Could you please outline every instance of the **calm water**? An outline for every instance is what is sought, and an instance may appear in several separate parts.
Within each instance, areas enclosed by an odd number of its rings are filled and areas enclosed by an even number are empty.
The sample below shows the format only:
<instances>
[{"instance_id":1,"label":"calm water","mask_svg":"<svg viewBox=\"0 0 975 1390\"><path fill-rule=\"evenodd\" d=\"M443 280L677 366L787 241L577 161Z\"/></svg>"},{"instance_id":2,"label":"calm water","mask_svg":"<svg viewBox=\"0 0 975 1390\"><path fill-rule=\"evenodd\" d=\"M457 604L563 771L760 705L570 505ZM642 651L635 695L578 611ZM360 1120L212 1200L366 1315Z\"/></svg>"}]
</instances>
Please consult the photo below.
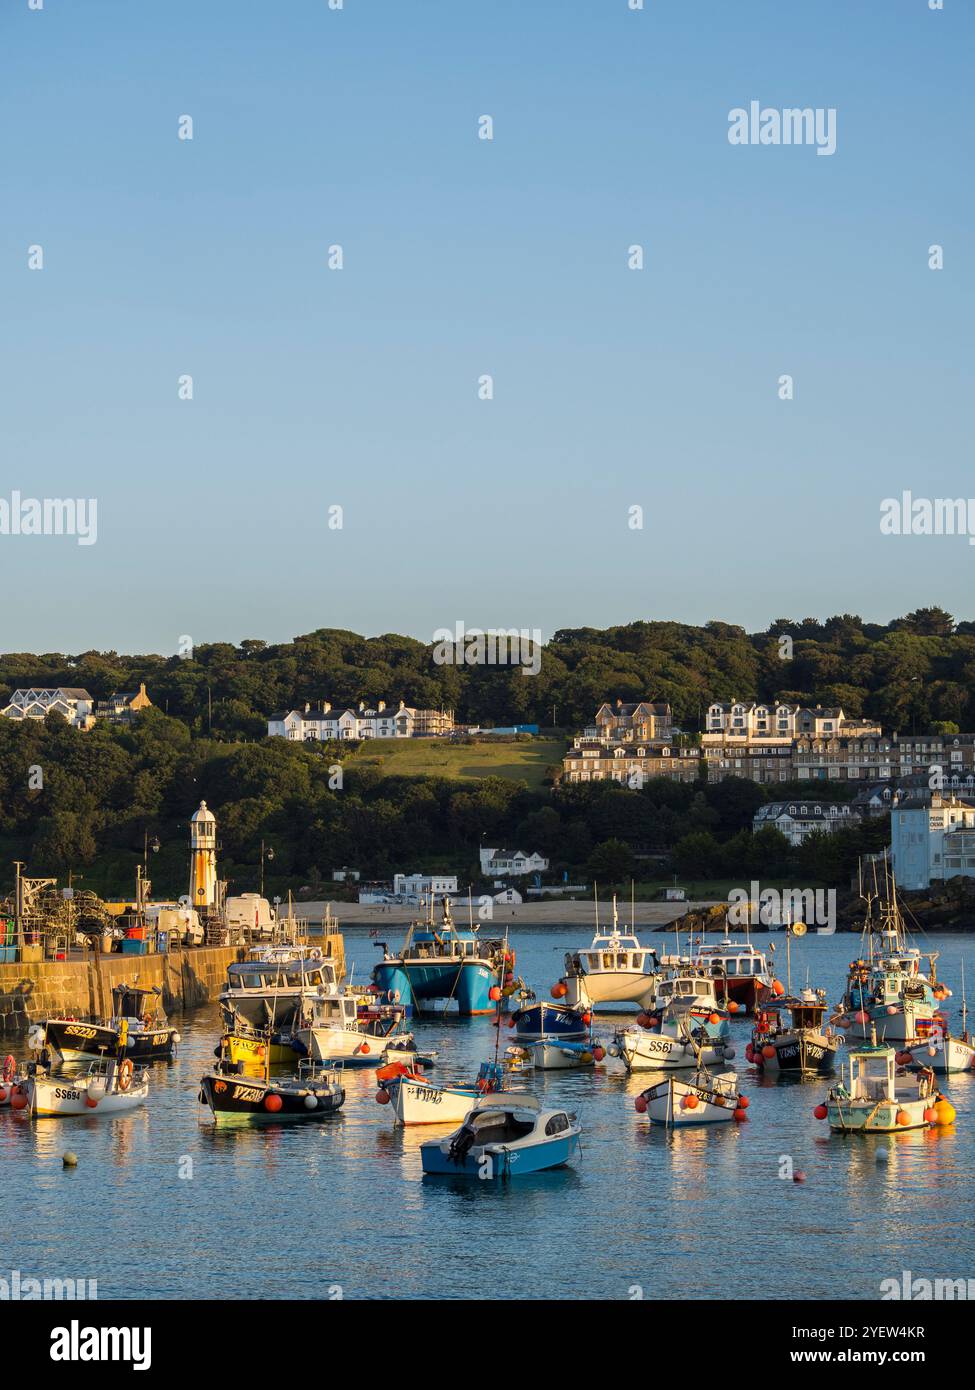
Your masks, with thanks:
<instances>
[{"instance_id":1,"label":"calm water","mask_svg":"<svg viewBox=\"0 0 975 1390\"><path fill-rule=\"evenodd\" d=\"M345 1110L321 1125L218 1132L202 1123L197 1084L218 1037L218 1009L213 1006L182 1016L179 1061L153 1069L150 1104L125 1118L32 1121L0 1111L0 1171L5 1219L0 1230L0 1275L97 1278L100 1298L326 1297L336 1284L347 1298L627 1298L635 1284L651 1297L876 1298L881 1280L911 1269L915 1277L974 1277L975 1074L942 1080L959 1115L952 1129L873 1138L833 1137L810 1113L825 1093L824 1082L761 1081L743 1060L749 1024L733 1023L738 1067L751 1102L748 1123L669 1134L635 1115L632 1098L649 1083L648 1074L628 1079L616 1061L586 1072L538 1073L534 1088L550 1101L576 1109L584 1128L582 1157L575 1168L501 1185L422 1177L418 1148L441 1128L393 1129L388 1110L376 1104L373 1072L348 1072ZM440 1051L439 1077L465 1078L494 1045L491 1021L448 1018L416 1025L421 1042ZM581 929L520 929L512 923L519 972L541 995L560 974L563 949L590 940ZM793 952L793 985L811 982L838 999L857 937L806 938ZM954 1019L960 1008L960 962L975 990L975 941L931 937L924 945L941 950L939 973L955 991L948 1007ZM347 957L364 965L376 955L364 929L346 928ZM778 1177L783 1154L807 1175L802 1185ZM77 1170L63 1170L61 1156L68 1147L80 1156ZM776 953L784 976L784 940Z\"/></svg>"}]
</instances>

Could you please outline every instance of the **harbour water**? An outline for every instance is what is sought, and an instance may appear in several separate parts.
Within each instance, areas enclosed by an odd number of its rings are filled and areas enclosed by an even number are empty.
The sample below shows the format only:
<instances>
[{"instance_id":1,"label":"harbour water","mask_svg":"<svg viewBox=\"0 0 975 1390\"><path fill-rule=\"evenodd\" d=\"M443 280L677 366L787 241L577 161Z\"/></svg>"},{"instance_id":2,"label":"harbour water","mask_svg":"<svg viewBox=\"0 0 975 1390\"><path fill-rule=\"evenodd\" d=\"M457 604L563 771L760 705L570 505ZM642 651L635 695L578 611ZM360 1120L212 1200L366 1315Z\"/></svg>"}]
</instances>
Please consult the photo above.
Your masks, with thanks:
<instances>
[{"instance_id":1,"label":"harbour water","mask_svg":"<svg viewBox=\"0 0 975 1390\"><path fill-rule=\"evenodd\" d=\"M634 1113L633 1099L650 1083L650 1073L628 1078L616 1061L585 1071L540 1072L531 1083L540 1096L576 1111L584 1127L582 1158L574 1168L502 1184L421 1177L418 1145L443 1129L394 1129L387 1109L376 1104L373 1069L347 1072L345 1109L319 1125L214 1131L196 1097L219 1034L219 1010L212 1005L181 1016L179 1059L152 1069L150 1104L120 1119L31 1120L0 1111L0 1178L5 1216L0 1229L0 1276L97 1279L99 1298L564 1298L877 1299L884 1279L975 1277L975 1073L940 1079L958 1114L952 1127L870 1138L833 1136L811 1113L827 1089L824 1082L759 1079L743 1058L750 1024L732 1023L737 1068L750 1101L747 1123L665 1133ZM468 1078L494 1049L493 1021L446 1016L414 1025L421 1044L440 1052L436 1078ZM590 933L575 928L523 928L510 922L518 972L541 997L560 974L564 949L588 944ZM792 981L826 987L831 1003L838 999L859 938L841 934L793 943ZM975 939L953 936L918 943L941 952L937 972L955 993L946 1006L954 1028L960 1027L961 959L975 988ZM358 981L376 953L365 929L345 928L347 959L360 962ZM785 978L785 938L775 937L777 973ZM79 1156L77 1169L61 1166L68 1148ZM611 1020L599 1013L597 1033L610 1034Z\"/></svg>"}]
</instances>

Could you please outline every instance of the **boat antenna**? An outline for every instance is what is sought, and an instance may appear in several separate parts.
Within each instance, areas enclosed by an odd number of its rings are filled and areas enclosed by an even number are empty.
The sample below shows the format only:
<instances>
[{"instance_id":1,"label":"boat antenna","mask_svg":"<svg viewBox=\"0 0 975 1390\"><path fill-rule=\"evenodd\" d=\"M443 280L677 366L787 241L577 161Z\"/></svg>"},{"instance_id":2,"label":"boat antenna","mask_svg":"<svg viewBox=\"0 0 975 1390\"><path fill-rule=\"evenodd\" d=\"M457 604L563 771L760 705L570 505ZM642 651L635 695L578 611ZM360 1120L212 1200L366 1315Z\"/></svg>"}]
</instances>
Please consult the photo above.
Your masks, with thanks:
<instances>
[{"instance_id":1,"label":"boat antenna","mask_svg":"<svg viewBox=\"0 0 975 1390\"><path fill-rule=\"evenodd\" d=\"M599 915L598 892L598 884L594 878L594 897L596 934L598 935L599 931Z\"/></svg>"},{"instance_id":2,"label":"boat antenna","mask_svg":"<svg viewBox=\"0 0 975 1390\"><path fill-rule=\"evenodd\" d=\"M635 934L635 880L631 876L631 934Z\"/></svg>"}]
</instances>

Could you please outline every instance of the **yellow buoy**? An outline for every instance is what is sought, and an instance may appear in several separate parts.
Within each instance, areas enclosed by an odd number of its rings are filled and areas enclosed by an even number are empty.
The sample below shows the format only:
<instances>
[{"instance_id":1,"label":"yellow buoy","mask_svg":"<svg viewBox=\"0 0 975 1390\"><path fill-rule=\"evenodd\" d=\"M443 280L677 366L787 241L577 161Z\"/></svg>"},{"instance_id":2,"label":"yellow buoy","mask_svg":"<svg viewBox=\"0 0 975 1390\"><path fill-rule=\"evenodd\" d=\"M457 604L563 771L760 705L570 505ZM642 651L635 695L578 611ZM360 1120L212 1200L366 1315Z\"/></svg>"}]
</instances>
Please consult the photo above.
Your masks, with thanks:
<instances>
[{"instance_id":1,"label":"yellow buoy","mask_svg":"<svg viewBox=\"0 0 975 1390\"><path fill-rule=\"evenodd\" d=\"M934 1106L935 1114L935 1123L939 1125L949 1125L953 1123L956 1117L956 1112L954 1107L942 1096L937 1101Z\"/></svg>"}]
</instances>

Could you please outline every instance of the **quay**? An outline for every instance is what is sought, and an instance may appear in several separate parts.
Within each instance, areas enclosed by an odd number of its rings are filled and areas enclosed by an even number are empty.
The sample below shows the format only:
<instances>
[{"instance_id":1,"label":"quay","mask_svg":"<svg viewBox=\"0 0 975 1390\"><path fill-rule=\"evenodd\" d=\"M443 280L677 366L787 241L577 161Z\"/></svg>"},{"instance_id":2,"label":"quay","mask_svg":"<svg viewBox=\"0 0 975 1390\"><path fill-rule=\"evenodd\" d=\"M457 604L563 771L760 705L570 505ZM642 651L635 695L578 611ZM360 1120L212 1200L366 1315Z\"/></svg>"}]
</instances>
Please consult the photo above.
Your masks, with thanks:
<instances>
[{"instance_id":1,"label":"quay","mask_svg":"<svg viewBox=\"0 0 975 1390\"><path fill-rule=\"evenodd\" d=\"M167 1014L182 1012L216 1000L225 982L228 965L245 957L245 945L205 946L181 946L136 956L87 950L71 952L68 959L0 963L0 1039L14 1039L48 1017L75 1017L84 1021L111 1016L113 986L137 981L140 986L160 988L162 1006ZM344 942L341 933L328 933L312 937L307 944L321 949L336 965L336 977L341 982L345 972Z\"/></svg>"}]
</instances>

